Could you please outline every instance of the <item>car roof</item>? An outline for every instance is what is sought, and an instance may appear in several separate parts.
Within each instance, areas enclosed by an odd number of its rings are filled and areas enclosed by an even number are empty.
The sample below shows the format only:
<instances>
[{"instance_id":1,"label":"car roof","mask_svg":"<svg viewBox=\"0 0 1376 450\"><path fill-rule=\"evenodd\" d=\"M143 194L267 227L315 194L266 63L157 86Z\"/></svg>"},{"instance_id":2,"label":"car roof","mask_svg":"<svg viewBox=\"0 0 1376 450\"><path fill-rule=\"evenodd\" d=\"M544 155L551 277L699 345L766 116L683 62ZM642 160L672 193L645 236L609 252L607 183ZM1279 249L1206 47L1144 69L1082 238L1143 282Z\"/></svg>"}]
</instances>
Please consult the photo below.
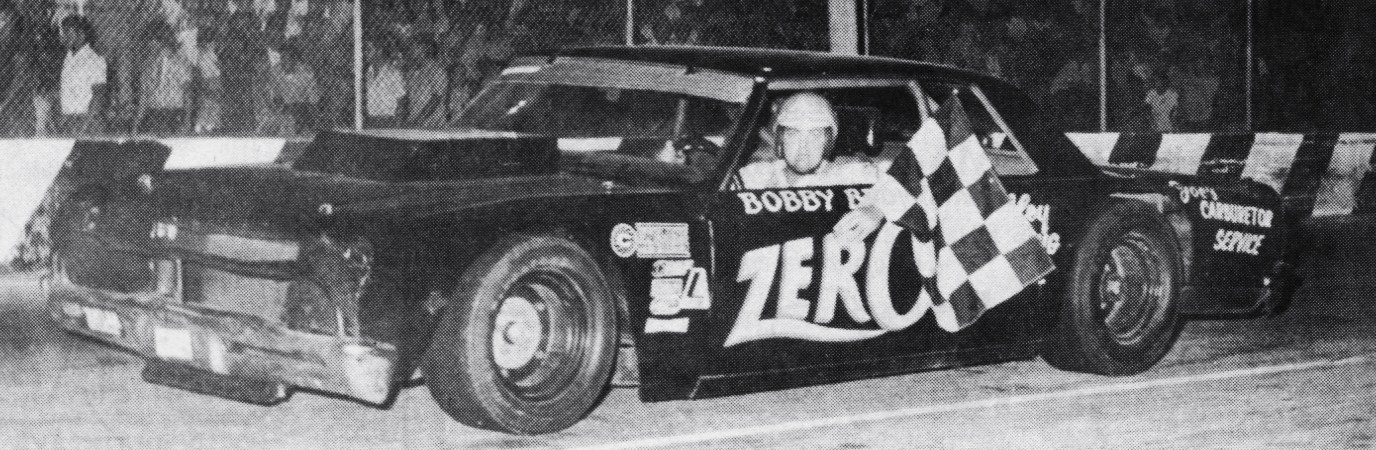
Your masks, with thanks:
<instances>
[{"instance_id":1,"label":"car roof","mask_svg":"<svg viewBox=\"0 0 1376 450\"><path fill-rule=\"evenodd\" d=\"M886 57L846 55L808 51L729 47L689 46L602 46L569 48L555 51L531 53L537 55L598 58L678 65L771 78L809 78L831 76L840 77L903 76L934 77L978 80L983 82L994 81L998 79L979 73L943 65Z\"/></svg>"}]
</instances>

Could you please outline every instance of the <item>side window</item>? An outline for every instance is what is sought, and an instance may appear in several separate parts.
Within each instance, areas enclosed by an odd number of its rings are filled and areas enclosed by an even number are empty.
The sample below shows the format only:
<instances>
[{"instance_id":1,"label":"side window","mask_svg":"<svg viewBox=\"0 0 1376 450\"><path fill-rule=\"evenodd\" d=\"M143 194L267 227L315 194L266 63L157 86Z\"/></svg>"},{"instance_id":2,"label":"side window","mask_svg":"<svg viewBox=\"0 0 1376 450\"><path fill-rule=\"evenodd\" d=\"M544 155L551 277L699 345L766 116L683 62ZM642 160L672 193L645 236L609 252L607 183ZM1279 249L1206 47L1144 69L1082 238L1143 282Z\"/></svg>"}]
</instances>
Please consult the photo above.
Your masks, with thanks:
<instances>
[{"instance_id":1,"label":"side window","mask_svg":"<svg viewBox=\"0 0 1376 450\"><path fill-rule=\"evenodd\" d=\"M924 110L929 113L934 113L957 102L962 106L971 125L971 130L978 138L997 173L1003 176L1022 176L1033 175L1040 170L996 113L983 94L976 87L960 84L936 82L926 82L922 84Z\"/></svg>"},{"instance_id":2,"label":"side window","mask_svg":"<svg viewBox=\"0 0 1376 450\"><path fill-rule=\"evenodd\" d=\"M870 185L886 170L920 125L921 115L912 86L901 83L885 86L776 90L770 92L770 109L759 130L759 144L737 173L740 182L733 183L736 188L759 189L836 185ZM810 165L814 160L806 157L808 145L783 145L785 133L799 132L787 126L793 115L809 116L828 109L832 112L834 126L826 144L822 160L814 167L794 167L801 165ZM787 112L789 102L809 106ZM788 159L786 148L797 154ZM812 97L807 101L799 101L804 97Z\"/></svg>"}]
</instances>

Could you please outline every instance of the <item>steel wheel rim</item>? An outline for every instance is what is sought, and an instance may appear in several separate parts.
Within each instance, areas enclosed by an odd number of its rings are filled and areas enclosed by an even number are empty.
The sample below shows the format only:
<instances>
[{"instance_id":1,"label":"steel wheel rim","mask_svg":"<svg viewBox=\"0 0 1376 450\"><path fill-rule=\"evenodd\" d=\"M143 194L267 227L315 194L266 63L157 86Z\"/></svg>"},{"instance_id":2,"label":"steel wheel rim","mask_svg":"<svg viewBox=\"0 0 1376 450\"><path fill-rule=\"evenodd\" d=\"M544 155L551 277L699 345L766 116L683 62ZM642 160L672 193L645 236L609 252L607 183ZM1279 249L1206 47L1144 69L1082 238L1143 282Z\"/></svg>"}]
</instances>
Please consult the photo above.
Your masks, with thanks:
<instances>
[{"instance_id":1,"label":"steel wheel rim","mask_svg":"<svg viewBox=\"0 0 1376 450\"><path fill-rule=\"evenodd\" d=\"M1167 271L1164 257L1148 242L1148 238L1138 231L1133 231L1124 235L1118 243L1104 255L1098 276L1097 291L1097 317L1117 343L1127 346L1139 344L1145 339L1152 325L1165 310L1169 301L1171 274Z\"/></svg>"},{"instance_id":2,"label":"steel wheel rim","mask_svg":"<svg viewBox=\"0 0 1376 450\"><path fill-rule=\"evenodd\" d=\"M589 328L590 322L584 294L566 274L553 272L536 272L524 275L511 285L492 311L490 362L498 381L510 395L529 401L552 400L574 383L587 358L586 353L592 344L593 334Z\"/></svg>"}]
</instances>

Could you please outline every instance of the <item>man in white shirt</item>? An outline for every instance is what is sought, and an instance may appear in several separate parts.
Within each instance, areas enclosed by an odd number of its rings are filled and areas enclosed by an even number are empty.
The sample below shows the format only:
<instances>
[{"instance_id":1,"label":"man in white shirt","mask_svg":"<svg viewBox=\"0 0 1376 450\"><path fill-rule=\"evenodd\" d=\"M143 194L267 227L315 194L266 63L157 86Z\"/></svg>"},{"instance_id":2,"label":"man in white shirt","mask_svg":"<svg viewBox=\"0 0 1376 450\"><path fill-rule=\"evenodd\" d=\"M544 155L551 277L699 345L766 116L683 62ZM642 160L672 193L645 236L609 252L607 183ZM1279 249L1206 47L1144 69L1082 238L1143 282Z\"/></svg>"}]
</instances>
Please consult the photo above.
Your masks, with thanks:
<instances>
[{"instance_id":1,"label":"man in white shirt","mask_svg":"<svg viewBox=\"0 0 1376 450\"><path fill-rule=\"evenodd\" d=\"M58 130L65 134L81 134L99 132L95 119L98 115L99 99L103 94L107 79L107 65L105 59L93 50L91 43L94 39L94 32L90 23L84 16L70 15L61 20L61 38L68 51L64 59L59 80L59 110L61 114Z\"/></svg>"},{"instance_id":2,"label":"man in white shirt","mask_svg":"<svg viewBox=\"0 0 1376 450\"><path fill-rule=\"evenodd\" d=\"M836 115L829 101L816 93L804 92L792 95L781 102L771 130L774 136L775 160L753 162L739 170L741 188L750 190L800 187L873 184L878 178L878 169L864 157L840 156L831 160L827 159L835 144L839 128Z\"/></svg>"},{"instance_id":3,"label":"man in white shirt","mask_svg":"<svg viewBox=\"0 0 1376 450\"><path fill-rule=\"evenodd\" d=\"M1174 120L1176 115L1176 109L1179 104L1179 93L1169 85L1169 77L1163 73L1152 78L1150 82L1150 89L1143 102L1151 109L1153 131L1160 133L1175 132Z\"/></svg>"},{"instance_id":4,"label":"man in white shirt","mask_svg":"<svg viewBox=\"0 0 1376 450\"><path fill-rule=\"evenodd\" d=\"M404 76L394 55L390 49L379 48L377 44L365 43L369 58L370 65L367 72L366 87L366 101L365 108L370 125L376 127L389 127L396 126L400 100L406 95L406 85Z\"/></svg>"},{"instance_id":5,"label":"man in white shirt","mask_svg":"<svg viewBox=\"0 0 1376 450\"><path fill-rule=\"evenodd\" d=\"M180 49L174 30L164 22L154 21L144 26L146 49L150 54L151 59L145 62L140 74L140 94L138 132L160 135L172 134L183 131L188 103L188 89L194 75L194 64Z\"/></svg>"}]
</instances>

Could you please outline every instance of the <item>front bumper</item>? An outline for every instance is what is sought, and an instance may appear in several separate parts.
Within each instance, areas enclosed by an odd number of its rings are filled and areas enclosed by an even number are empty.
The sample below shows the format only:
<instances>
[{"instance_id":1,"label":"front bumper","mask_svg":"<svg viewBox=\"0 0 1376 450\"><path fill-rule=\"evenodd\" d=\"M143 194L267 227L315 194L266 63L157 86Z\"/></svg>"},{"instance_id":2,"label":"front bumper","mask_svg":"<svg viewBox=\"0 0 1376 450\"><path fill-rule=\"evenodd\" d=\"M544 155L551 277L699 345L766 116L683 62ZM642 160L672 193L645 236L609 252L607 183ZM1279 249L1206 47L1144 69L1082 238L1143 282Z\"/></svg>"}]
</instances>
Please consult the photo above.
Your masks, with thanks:
<instances>
[{"instance_id":1,"label":"front bumper","mask_svg":"<svg viewBox=\"0 0 1376 450\"><path fill-rule=\"evenodd\" d=\"M366 341L358 338L323 335L288 329L285 325L248 314L222 311L179 302L175 296L153 292L119 293L80 286L70 282L59 269L48 282L48 310L60 328L130 350L148 358L189 366L220 375L308 388L340 394L375 404L383 404L389 397L399 353L392 344Z\"/></svg>"}]
</instances>

